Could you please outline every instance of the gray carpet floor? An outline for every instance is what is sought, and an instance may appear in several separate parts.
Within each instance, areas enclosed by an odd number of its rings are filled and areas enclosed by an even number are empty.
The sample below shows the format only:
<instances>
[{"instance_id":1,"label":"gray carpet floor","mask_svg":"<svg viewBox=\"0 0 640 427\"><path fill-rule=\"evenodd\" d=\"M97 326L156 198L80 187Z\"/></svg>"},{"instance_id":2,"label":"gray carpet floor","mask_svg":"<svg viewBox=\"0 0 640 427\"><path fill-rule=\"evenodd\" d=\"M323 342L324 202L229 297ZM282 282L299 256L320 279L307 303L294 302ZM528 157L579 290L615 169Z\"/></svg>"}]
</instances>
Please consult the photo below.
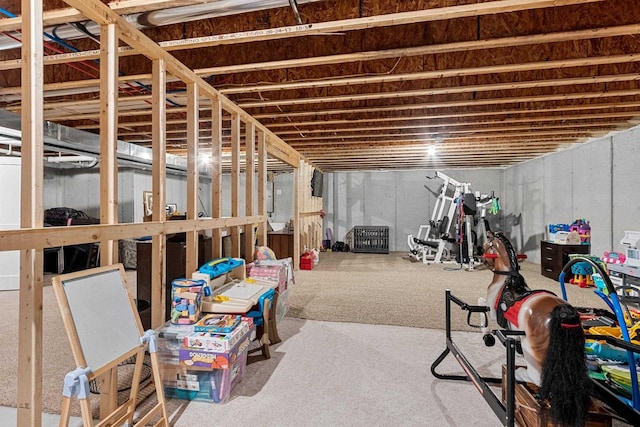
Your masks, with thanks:
<instances>
[{"instance_id":1,"label":"gray carpet floor","mask_svg":"<svg viewBox=\"0 0 640 427\"><path fill-rule=\"evenodd\" d=\"M291 288L289 313L278 326L283 342L272 347L272 359L248 364L244 378L232 391L230 401L221 405L172 399L168 403L172 424L178 426L233 426L257 423L266 426L341 426L378 425L427 426L499 426L500 422L471 383L437 380L430 373L429 366L445 348L444 325L444 289L451 289L455 295L472 304L484 293L493 273L479 267L472 271L455 270L455 265L425 265L407 260L402 252L385 255L342 253L322 253L319 265L312 271L296 271L296 284ZM67 339L51 287L45 287L44 317L45 321L43 399L45 412L59 413L63 375L74 367ZM466 312L453 310L454 339L466 356L483 375L498 376L505 357L503 347L485 348L479 333L465 326ZM0 405L15 406L17 356L17 324L8 323L0 354L5 363L0 366ZM558 283L541 276L537 264L522 263L523 274L532 288L547 288L559 293ZM590 290L568 285L569 301L580 306L605 306ZM10 291L0 294L0 307L12 320L17 318L17 292ZM438 371L442 373L461 373L461 369L450 354ZM135 272L128 272L130 289L135 289ZM151 397L141 405L141 412L154 403Z\"/></svg>"},{"instance_id":2,"label":"gray carpet floor","mask_svg":"<svg viewBox=\"0 0 640 427\"><path fill-rule=\"evenodd\" d=\"M249 365L245 376L233 391L231 401L222 405L171 400L169 406L175 426L211 425L222 426L252 425L273 426L466 426L488 427L502 425L471 383L436 380L430 373L429 366L445 348L444 331L395 326L329 322L286 318L280 326L280 333L287 339L273 348L272 359ZM485 375L499 375L505 351L497 347L486 350L478 333L456 332L455 338ZM441 373L463 371L450 355L441 366Z\"/></svg>"},{"instance_id":3,"label":"gray carpet floor","mask_svg":"<svg viewBox=\"0 0 640 427\"><path fill-rule=\"evenodd\" d=\"M307 319L333 321L406 326L439 329L443 329L445 324L445 290L450 289L453 294L469 304L476 304L479 297L484 297L494 274L481 264L472 270L462 269L457 264L437 264L425 265L420 262L410 262L403 252L393 252L389 254L320 253L320 263L311 271L299 270L296 274L297 283L290 299L290 316ZM546 289L560 295L560 283L540 275L540 265L524 262L521 266L521 271L531 289ZM568 302L578 306L606 308L604 302L590 290L573 285L567 285ZM458 316L452 319L452 328L459 330L472 330L466 326L466 317Z\"/></svg>"}]
</instances>

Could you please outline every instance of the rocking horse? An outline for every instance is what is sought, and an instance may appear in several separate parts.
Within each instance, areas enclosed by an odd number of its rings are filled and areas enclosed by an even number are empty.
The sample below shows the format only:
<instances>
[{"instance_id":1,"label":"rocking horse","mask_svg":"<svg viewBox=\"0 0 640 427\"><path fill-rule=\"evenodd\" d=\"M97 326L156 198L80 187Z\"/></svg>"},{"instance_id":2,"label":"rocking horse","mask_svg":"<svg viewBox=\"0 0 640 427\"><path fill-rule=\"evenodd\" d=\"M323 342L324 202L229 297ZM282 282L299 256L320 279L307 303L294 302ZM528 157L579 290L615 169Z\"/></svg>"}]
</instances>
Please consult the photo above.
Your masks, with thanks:
<instances>
[{"instance_id":1,"label":"rocking horse","mask_svg":"<svg viewBox=\"0 0 640 427\"><path fill-rule=\"evenodd\" d=\"M541 397L549 403L552 419L563 426L582 426L585 420L589 399L589 390L590 380L587 373L584 347L585 339L579 315L575 308L550 292L542 290L530 290L519 271L518 258L509 240L501 233L488 231L488 240L484 246L484 261L494 274L488 288L486 300L481 299L479 305L489 306L489 316L505 329L523 331L525 335L520 338L520 347L527 367L516 369L516 380L538 384ZM487 338L488 326L484 326L483 331ZM485 338L485 344L492 345L492 341Z\"/></svg>"}]
</instances>

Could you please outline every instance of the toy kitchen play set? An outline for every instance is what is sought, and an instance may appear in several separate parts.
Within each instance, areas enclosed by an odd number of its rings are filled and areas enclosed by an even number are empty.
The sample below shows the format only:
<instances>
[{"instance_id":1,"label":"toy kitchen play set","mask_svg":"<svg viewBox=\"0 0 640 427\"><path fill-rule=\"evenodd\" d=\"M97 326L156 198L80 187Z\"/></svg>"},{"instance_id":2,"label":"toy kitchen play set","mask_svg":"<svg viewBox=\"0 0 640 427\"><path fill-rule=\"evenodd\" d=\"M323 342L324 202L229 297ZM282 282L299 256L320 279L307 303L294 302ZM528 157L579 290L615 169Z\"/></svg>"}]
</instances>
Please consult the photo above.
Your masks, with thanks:
<instances>
[{"instance_id":1,"label":"toy kitchen play set","mask_svg":"<svg viewBox=\"0 0 640 427\"><path fill-rule=\"evenodd\" d=\"M626 286L638 289L634 293L640 296L640 231L625 231L624 236L619 243L624 246L624 254L617 254L618 262L613 263L608 258L607 267L610 278L615 287Z\"/></svg>"}]
</instances>

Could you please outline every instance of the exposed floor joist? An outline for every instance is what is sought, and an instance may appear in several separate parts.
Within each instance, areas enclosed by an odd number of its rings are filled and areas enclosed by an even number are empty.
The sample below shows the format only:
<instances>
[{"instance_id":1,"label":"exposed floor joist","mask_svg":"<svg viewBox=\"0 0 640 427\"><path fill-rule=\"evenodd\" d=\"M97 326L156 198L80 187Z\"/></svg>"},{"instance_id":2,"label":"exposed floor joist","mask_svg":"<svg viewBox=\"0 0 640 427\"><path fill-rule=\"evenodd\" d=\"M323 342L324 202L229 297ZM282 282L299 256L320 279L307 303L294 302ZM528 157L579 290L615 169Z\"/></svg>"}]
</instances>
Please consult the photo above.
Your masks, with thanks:
<instances>
[{"instance_id":1,"label":"exposed floor joist","mask_svg":"<svg viewBox=\"0 0 640 427\"><path fill-rule=\"evenodd\" d=\"M393 144L419 138L423 145L437 144L437 150L466 147L468 156L440 157L439 164L454 167L474 167L487 164L483 153L496 154L495 165L505 166L638 124L640 116L640 20L640 0L498 0L494 1L450 0L408 2L356 0L323 0L298 5L299 19L288 5L278 8L165 25L141 30L159 46L141 46L126 31L119 49L117 133L119 139L152 147L151 66L139 53L170 54L193 71L188 78L209 83L228 99L224 108L237 115L240 107L258 121L252 122L271 139L286 142L325 170L372 168L366 147L387 145L374 168L401 168L404 154L407 168L430 164ZM99 44L89 38L66 41L73 49L58 46L44 58L45 119L97 133L100 127L100 80L91 72L91 61L99 58ZM168 65L166 104L166 151L184 155L188 132L188 98L184 81L186 70L176 66L170 56L164 56ZM0 50L0 107L20 113L19 50ZM122 15L203 3L199 0L126 0L108 3L112 10ZM204 147L210 140L211 100L201 94L198 103L199 142ZM45 10L45 25L83 20L76 10ZM225 115L220 128L223 150L230 149L230 122ZM0 19L0 33L19 29L21 18ZM477 143L489 138L501 145L500 151ZM18 0L8 0L8 10L19 11ZM278 162L269 161L269 168L283 168ZM51 7L60 7L62 1L52 0ZM273 154L287 150L283 144Z\"/></svg>"}]
</instances>

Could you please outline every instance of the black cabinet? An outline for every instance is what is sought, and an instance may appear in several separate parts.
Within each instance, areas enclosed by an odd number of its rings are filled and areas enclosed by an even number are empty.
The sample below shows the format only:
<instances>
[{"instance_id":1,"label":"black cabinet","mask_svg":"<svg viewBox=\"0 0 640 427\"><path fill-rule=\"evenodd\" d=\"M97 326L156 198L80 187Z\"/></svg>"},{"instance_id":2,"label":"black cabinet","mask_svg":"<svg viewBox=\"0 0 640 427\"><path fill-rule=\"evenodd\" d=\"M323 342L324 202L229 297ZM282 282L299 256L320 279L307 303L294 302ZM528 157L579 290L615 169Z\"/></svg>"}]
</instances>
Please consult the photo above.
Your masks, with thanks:
<instances>
[{"instance_id":1,"label":"black cabinet","mask_svg":"<svg viewBox=\"0 0 640 427\"><path fill-rule=\"evenodd\" d=\"M541 241L541 274L554 280L558 280L560 274L564 266L568 263L570 254L590 254L590 245L558 244L547 241ZM568 273L565 278L567 282L572 276Z\"/></svg>"}]
</instances>

